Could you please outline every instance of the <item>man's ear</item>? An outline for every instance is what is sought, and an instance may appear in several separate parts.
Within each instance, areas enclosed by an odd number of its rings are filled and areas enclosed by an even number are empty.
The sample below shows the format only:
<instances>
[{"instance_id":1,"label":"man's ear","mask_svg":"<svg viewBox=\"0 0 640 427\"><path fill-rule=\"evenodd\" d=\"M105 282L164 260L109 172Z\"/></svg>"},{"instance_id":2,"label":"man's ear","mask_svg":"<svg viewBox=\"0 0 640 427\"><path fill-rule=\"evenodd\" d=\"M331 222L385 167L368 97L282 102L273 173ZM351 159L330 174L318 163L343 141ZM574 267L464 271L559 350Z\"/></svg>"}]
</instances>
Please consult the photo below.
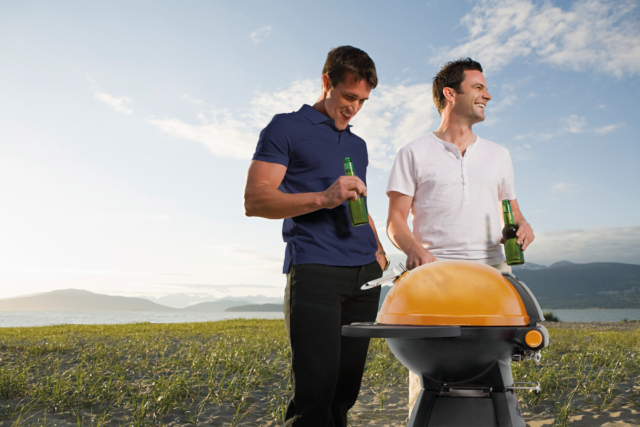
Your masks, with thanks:
<instances>
[{"instance_id":1,"label":"man's ear","mask_svg":"<svg viewBox=\"0 0 640 427\"><path fill-rule=\"evenodd\" d=\"M324 74L322 77L323 90L324 92L328 92L332 87L331 80L328 74Z\"/></svg>"},{"instance_id":2,"label":"man's ear","mask_svg":"<svg viewBox=\"0 0 640 427\"><path fill-rule=\"evenodd\" d=\"M456 91L449 87L445 87L444 89L443 87L443 93L446 99L452 102L453 102L455 97Z\"/></svg>"}]
</instances>

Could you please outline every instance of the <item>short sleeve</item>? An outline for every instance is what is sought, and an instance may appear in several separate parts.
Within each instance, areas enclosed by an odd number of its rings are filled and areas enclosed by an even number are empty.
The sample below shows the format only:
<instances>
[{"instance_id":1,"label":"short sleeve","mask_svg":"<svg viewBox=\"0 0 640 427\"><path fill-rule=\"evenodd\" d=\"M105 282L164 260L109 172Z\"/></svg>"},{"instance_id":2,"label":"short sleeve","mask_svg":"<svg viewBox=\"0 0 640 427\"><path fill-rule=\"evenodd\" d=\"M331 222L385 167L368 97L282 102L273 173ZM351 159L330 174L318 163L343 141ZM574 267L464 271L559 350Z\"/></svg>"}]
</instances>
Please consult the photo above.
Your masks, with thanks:
<instances>
[{"instance_id":1,"label":"short sleeve","mask_svg":"<svg viewBox=\"0 0 640 427\"><path fill-rule=\"evenodd\" d=\"M288 167L293 145L293 134L291 126L287 119L281 115L276 115L268 125L261 131L253 159L271 163L276 163Z\"/></svg>"},{"instance_id":2,"label":"short sleeve","mask_svg":"<svg viewBox=\"0 0 640 427\"><path fill-rule=\"evenodd\" d=\"M512 200L516 199L516 196L514 180L514 172L511 158L509 152L505 149L506 152L503 158L502 167L502 177L500 182L499 195L499 200Z\"/></svg>"},{"instance_id":3,"label":"short sleeve","mask_svg":"<svg viewBox=\"0 0 640 427\"><path fill-rule=\"evenodd\" d=\"M416 185L415 163L413 154L408 146L404 146L398 153L394 162L389 178L387 189L387 196L392 190L412 197L415 195Z\"/></svg>"}]
</instances>

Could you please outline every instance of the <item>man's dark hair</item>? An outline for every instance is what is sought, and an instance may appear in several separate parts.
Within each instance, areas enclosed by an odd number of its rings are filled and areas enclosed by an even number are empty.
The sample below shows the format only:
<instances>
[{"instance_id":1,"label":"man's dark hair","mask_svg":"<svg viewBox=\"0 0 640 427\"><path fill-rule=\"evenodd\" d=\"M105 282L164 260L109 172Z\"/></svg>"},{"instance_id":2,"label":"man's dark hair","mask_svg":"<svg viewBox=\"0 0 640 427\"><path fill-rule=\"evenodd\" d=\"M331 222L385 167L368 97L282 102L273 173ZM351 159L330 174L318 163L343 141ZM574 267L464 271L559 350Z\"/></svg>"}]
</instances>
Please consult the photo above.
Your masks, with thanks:
<instances>
[{"instance_id":1,"label":"man's dark hair","mask_svg":"<svg viewBox=\"0 0 640 427\"><path fill-rule=\"evenodd\" d=\"M378 80L375 65L372 59L363 51L357 48L350 46L341 46L331 50L328 54L322 73L328 75L334 87L345 80L348 73L352 74L357 82L364 80L374 88L377 86Z\"/></svg>"},{"instance_id":2,"label":"man's dark hair","mask_svg":"<svg viewBox=\"0 0 640 427\"><path fill-rule=\"evenodd\" d=\"M464 81L465 77L464 71L471 70L483 71L481 64L469 58L461 59L454 61L447 62L434 78L432 88L434 102L440 114L445 105L445 97L443 91L444 88L449 87L456 91L456 93L461 93L460 88L461 83Z\"/></svg>"}]
</instances>

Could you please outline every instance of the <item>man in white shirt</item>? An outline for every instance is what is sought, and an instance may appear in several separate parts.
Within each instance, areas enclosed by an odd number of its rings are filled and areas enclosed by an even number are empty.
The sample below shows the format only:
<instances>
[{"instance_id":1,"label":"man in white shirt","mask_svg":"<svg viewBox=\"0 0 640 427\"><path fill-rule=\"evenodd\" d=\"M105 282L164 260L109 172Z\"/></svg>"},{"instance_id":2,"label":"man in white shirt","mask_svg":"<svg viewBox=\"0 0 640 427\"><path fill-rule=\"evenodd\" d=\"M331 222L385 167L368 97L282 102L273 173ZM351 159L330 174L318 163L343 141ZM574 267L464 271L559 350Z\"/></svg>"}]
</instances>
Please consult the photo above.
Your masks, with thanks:
<instances>
[{"instance_id":1,"label":"man in white shirt","mask_svg":"<svg viewBox=\"0 0 640 427\"><path fill-rule=\"evenodd\" d=\"M447 259L468 260L488 264L502 271L512 271L505 261L501 246L502 214L500 200L510 199L517 228L518 241L524 251L534 239L533 230L523 217L516 199L512 162L507 148L472 134L472 125L485 120L485 109L490 97L480 63L467 58L447 63L433 80L433 98L441 117L441 124L436 131L407 144L399 151L391 172L388 184L389 209L387 232L391 241L407 255L407 268L412 269L426 263ZM418 376L410 372L410 388L409 405L410 411L421 388ZM413 218L413 233L406 222L410 212Z\"/></svg>"}]
</instances>

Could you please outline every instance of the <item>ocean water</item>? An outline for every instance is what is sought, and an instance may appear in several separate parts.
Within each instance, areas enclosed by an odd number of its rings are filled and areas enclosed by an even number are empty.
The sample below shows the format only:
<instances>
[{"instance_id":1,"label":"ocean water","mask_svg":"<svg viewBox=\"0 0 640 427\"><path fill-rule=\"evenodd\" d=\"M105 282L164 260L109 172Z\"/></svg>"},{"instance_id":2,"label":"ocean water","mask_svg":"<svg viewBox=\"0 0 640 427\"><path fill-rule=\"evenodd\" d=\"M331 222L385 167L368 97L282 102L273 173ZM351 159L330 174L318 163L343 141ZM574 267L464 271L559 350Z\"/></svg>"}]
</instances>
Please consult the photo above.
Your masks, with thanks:
<instances>
[{"instance_id":1,"label":"ocean water","mask_svg":"<svg viewBox=\"0 0 640 427\"><path fill-rule=\"evenodd\" d=\"M284 319L284 315L280 312L222 312L200 313L176 313L154 312L28 312L19 311L15 312L0 312L0 327L20 327L43 326L65 324L116 324L148 322L153 323L183 323L215 321L238 318Z\"/></svg>"},{"instance_id":2,"label":"ocean water","mask_svg":"<svg viewBox=\"0 0 640 427\"><path fill-rule=\"evenodd\" d=\"M632 320L640 320L640 309L575 309L553 310L547 310L543 309L543 312L547 312L551 311L560 321L571 322L618 322L623 319Z\"/></svg>"},{"instance_id":3,"label":"ocean water","mask_svg":"<svg viewBox=\"0 0 640 427\"><path fill-rule=\"evenodd\" d=\"M215 321L238 318L283 319L284 315L280 312L253 312L237 313L233 312L189 313L139 312L0 312L0 327L19 327L42 326L64 324L115 324L148 322L153 323L183 323ZM542 310L546 312L551 311L562 321L569 322L616 322L626 318L628 320L640 320L640 309L571 309L573 310Z\"/></svg>"}]
</instances>

